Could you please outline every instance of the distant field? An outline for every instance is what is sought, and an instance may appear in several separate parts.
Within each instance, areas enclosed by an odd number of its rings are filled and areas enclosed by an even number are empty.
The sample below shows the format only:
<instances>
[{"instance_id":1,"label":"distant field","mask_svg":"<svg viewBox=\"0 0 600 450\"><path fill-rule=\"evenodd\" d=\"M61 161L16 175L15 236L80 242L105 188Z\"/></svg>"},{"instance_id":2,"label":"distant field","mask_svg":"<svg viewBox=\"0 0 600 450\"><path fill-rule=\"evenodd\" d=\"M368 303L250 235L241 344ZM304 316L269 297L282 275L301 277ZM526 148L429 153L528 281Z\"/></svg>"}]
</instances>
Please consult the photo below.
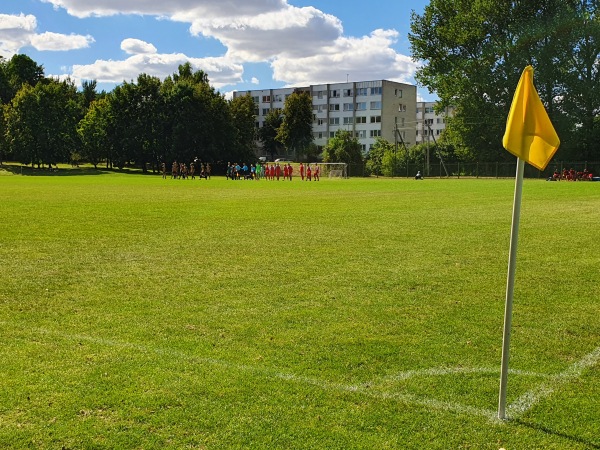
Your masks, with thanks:
<instances>
[{"instance_id":1,"label":"distant field","mask_svg":"<svg viewBox=\"0 0 600 450\"><path fill-rule=\"evenodd\" d=\"M314 182L286 181L167 180L151 176L65 170L52 176L0 175L0 342L0 448L97 449L230 449L579 449L600 448L600 183L525 181L517 267L508 397L509 422L496 420L507 263L514 180L460 180L355 179Z\"/></svg>"}]
</instances>

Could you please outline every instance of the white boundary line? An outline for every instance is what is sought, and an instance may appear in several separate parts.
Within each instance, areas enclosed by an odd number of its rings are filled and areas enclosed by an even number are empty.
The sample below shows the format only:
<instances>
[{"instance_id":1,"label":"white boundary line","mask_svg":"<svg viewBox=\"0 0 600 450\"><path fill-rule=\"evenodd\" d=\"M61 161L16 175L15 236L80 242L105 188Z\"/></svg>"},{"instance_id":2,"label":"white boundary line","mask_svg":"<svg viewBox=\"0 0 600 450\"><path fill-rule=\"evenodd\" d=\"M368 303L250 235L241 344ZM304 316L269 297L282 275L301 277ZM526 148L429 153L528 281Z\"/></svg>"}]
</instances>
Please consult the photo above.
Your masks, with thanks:
<instances>
[{"instance_id":1,"label":"white boundary line","mask_svg":"<svg viewBox=\"0 0 600 450\"><path fill-rule=\"evenodd\" d=\"M85 341L113 347L127 348L143 352L174 356L184 359L268 376L285 381L314 386L327 391L349 392L385 400L397 400L404 403L422 406L438 410L483 417L495 422L503 422L498 419L496 410L474 407L453 402L442 401L430 398L424 398L412 394L384 391L371 386L376 383L368 383L360 385L349 385L329 382L315 378L300 376L290 373L279 372L273 369L233 363L212 358L193 357L186 353L171 349L153 348L143 345L77 334L71 334L39 328L27 330L42 334L58 336L68 339ZM535 388L525 393L507 407L510 418L515 418L523 414L545 398L553 394L560 386L580 377L585 370L594 366L600 362L600 346L559 374L553 375L510 369L510 373L517 375L544 378L548 380ZM381 379L384 381L403 381L414 377L477 373L498 373L498 369L484 368L451 367L404 371Z\"/></svg>"},{"instance_id":2,"label":"white boundary line","mask_svg":"<svg viewBox=\"0 0 600 450\"><path fill-rule=\"evenodd\" d=\"M600 347L598 347L570 366L563 372L551 377L548 382L544 383L520 396L517 400L507 406L507 412L509 416L514 418L523 414L544 399L550 396L563 385L576 379L581 377L583 371L592 367L600 362Z\"/></svg>"}]
</instances>

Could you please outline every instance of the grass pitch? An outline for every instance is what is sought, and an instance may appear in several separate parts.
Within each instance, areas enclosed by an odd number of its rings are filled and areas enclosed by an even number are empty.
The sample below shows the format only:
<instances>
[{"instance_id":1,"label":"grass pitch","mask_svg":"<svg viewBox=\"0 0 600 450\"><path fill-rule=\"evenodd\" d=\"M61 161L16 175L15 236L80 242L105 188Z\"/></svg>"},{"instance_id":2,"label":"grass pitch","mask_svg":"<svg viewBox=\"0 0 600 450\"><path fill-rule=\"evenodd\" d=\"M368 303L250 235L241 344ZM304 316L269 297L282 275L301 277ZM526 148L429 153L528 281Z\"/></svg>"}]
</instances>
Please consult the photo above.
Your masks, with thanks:
<instances>
[{"instance_id":1,"label":"grass pitch","mask_svg":"<svg viewBox=\"0 0 600 450\"><path fill-rule=\"evenodd\" d=\"M496 420L506 276L514 180L369 179L293 181L162 180L160 176L127 175L89 171L97 175L0 176L1 258L0 307L0 446L7 448L115 448L396 449L400 448L555 449L600 448L600 304L600 238L600 183L525 181L518 252L507 411L511 420Z\"/></svg>"}]
</instances>

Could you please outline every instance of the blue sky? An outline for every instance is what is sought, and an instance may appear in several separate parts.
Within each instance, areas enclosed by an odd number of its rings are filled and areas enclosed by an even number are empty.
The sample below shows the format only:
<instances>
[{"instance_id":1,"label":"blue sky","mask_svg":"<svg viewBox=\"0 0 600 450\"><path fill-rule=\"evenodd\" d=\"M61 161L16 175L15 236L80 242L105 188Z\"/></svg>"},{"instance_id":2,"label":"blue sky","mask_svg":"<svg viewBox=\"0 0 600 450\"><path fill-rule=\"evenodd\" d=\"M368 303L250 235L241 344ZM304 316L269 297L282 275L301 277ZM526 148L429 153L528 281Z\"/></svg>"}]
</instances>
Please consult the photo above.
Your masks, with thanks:
<instances>
[{"instance_id":1,"label":"blue sky","mask_svg":"<svg viewBox=\"0 0 600 450\"><path fill-rule=\"evenodd\" d=\"M78 83L85 79L96 79L100 89L110 90L124 81L134 80L143 72L163 79L177 70L178 65L188 61L196 68L206 72L212 85L227 94L235 90L261 89L334 82L387 79L415 84L414 73L418 65L411 60L408 39L411 9L421 14L428 0L212 0L3 0L0 4L0 55L7 58L16 53L24 53L43 66L47 76L70 77ZM436 99L426 88L419 87L418 94L424 101Z\"/></svg>"}]
</instances>

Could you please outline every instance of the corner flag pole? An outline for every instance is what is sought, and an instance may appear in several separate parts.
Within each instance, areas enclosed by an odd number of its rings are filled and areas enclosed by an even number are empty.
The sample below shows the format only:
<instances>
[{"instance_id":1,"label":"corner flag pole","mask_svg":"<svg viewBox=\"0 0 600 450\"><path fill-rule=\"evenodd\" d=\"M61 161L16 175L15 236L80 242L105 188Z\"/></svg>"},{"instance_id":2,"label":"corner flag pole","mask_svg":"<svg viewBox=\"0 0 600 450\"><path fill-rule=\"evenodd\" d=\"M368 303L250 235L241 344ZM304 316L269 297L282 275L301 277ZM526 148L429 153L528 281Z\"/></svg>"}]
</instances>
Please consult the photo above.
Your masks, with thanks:
<instances>
[{"instance_id":1,"label":"corner flag pole","mask_svg":"<svg viewBox=\"0 0 600 450\"><path fill-rule=\"evenodd\" d=\"M499 419L506 419L506 398L510 340L512 316L513 296L515 280L516 261L519 223L520 219L521 201L524 170L524 162L521 158L517 158L517 164L515 186L513 210L510 243L507 282L505 309L502 352L500 389L498 413Z\"/></svg>"}]
</instances>

